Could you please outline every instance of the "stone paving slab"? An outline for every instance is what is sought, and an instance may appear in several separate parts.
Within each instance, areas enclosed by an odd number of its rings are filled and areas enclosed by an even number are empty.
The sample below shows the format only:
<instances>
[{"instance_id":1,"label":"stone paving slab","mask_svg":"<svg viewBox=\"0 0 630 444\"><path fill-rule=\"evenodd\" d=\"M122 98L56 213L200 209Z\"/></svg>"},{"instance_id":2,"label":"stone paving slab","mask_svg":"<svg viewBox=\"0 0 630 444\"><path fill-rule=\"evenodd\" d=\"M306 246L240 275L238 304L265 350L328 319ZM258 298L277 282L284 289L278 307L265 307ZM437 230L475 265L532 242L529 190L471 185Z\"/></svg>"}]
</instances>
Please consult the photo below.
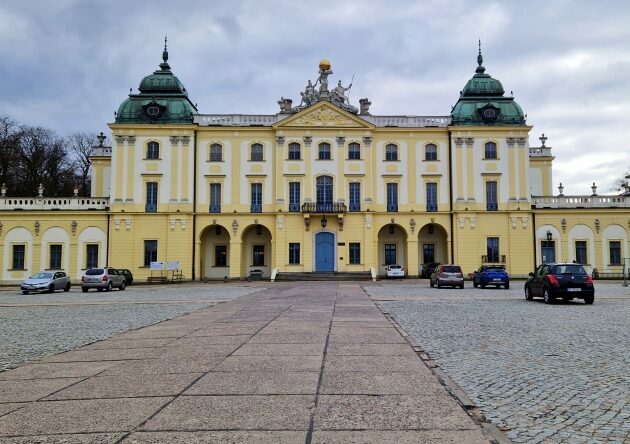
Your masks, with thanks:
<instances>
[{"instance_id":1,"label":"stone paving slab","mask_svg":"<svg viewBox=\"0 0 630 444\"><path fill-rule=\"evenodd\" d=\"M292 394L310 394L315 395L319 377L319 372L267 372L258 371L254 372L211 372L207 374L183 393L187 395L269 395Z\"/></svg>"},{"instance_id":2,"label":"stone paving slab","mask_svg":"<svg viewBox=\"0 0 630 444\"><path fill-rule=\"evenodd\" d=\"M86 350L116 349L143 348L151 348L164 346L177 340L177 338L149 338L147 339L136 339L114 340L99 341L85 346L81 349Z\"/></svg>"},{"instance_id":3,"label":"stone paving slab","mask_svg":"<svg viewBox=\"0 0 630 444\"><path fill-rule=\"evenodd\" d=\"M0 416L1 416L24 407L29 404L25 403L0 403Z\"/></svg>"},{"instance_id":4,"label":"stone paving slab","mask_svg":"<svg viewBox=\"0 0 630 444\"><path fill-rule=\"evenodd\" d=\"M385 431L379 430L377 431L358 431L344 432L316 431L313 435L311 444L416 444L420 443L427 444L435 443L446 444L487 444L488 440L478 431Z\"/></svg>"},{"instance_id":5,"label":"stone paving slab","mask_svg":"<svg viewBox=\"0 0 630 444\"><path fill-rule=\"evenodd\" d=\"M0 380L27 379L50 378L48 379L59 378L72 378L93 376L118 365L118 361L104 361L102 362L83 362L45 363L41 364L35 363L22 366L12 370L0 373Z\"/></svg>"},{"instance_id":6,"label":"stone paving slab","mask_svg":"<svg viewBox=\"0 0 630 444\"><path fill-rule=\"evenodd\" d=\"M183 430L225 430L229 429L244 430L309 430L310 410L316 396L298 395L275 395L273 396L183 396L178 398L161 411L144 425L140 430L149 431L165 430L170 431Z\"/></svg>"},{"instance_id":7,"label":"stone paving slab","mask_svg":"<svg viewBox=\"0 0 630 444\"><path fill-rule=\"evenodd\" d=\"M327 351L328 356L341 355L368 356L391 356L404 355L416 357L415 353L406 343L394 344L363 344L341 343L337 343L333 344L329 344Z\"/></svg>"},{"instance_id":8,"label":"stone paving slab","mask_svg":"<svg viewBox=\"0 0 630 444\"><path fill-rule=\"evenodd\" d=\"M167 359L167 358L148 360L135 360L118 362L112 367L101 374L103 376L122 375L137 374L141 375L181 373L204 373L214 369L226 359L222 355L202 358L181 360L182 359Z\"/></svg>"},{"instance_id":9,"label":"stone paving slab","mask_svg":"<svg viewBox=\"0 0 630 444\"><path fill-rule=\"evenodd\" d=\"M325 370L328 372L346 372L350 371L359 372L418 372L428 374L428 370L416 355L403 355L393 358L390 356L352 356L336 355L334 356L327 356L325 363Z\"/></svg>"},{"instance_id":10,"label":"stone paving slab","mask_svg":"<svg viewBox=\"0 0 630 444\"><path fill-rule=\"evenodd\" d=\"M154 348L124 349L113 349L91 350L81 349L70 351L43 359L39 362L78 362L111 361L116 361L138 359L156 358L163 354L164 349L159 347Z\"/></svg>"},{"instance_id":11,"label":"stone paving slab","mask_svg":"<svg viewBox=\"0 0 630 444\"><path fill-rule=\"evenodd\" d=\"M108 399L69 401L53 401L33 403L19 410L0 417L0 436L86 433L127 431L139 425L160 409L170 398L126 398L124 399Z\"/></svg>"},{"instance_id":12,"label":"stone paving slab","mask_svg":"<svg viewBox=\"0 0 630 444\"><path fill-rule=\"evenodd\" d=\"M321 367L322 356L238 356L234 355L227 358L214 369L217 371L233 372L254 371L319 371Z\"/></svg>"},{"instance_id":13,"label":"stone paving slab","mask_svg":"<svg viewBox=\"0 0 630 444\"><path fill-rule=\"evenodd\" d=\"M294 444L303 444L306 440L307 432L279 431L270 432L268 431L236 431L232 432L218 431L208 431L206 432L163 432L159 433L151 432L141 432L133 433L122 442L125 444L153 444L160 443L183 444L213 444L217 443L230 444L240 444L244 443L259 444L276 444L281 443Z\"/></svg>"},{"instance_id":14,"label":"stone paving slab","mask_svg":"<svg viewBox=\"0 0 630 444\"><path fill-rule=\"evenodd\" d=\"M0 402L24 402L35 401L82 380L78 378L62 378L60 379L47 379L25 380L10 380L0 381Z\"/></svg>"},{"instance_id":15,"label":"stone paving slab","mask_svg":"<svg viewBox=\"0 0 630 444\"><path fill-rule=\"evenodd\" d=\"M31 436L20 438L15 437L9 438L0 438L0 444L70 444L112 444L117 442L125 435L122 433L91 433L89 434L72 434Z\"/></svg>"},{"instance_id":16,"label":"stone paving slab","mask_svg":"<svg viewBox=\"0 0 630 444\"><path fill-rule=\"evenodd\" d=\"M366 395L430 395L435 396L444 395L444 387L437 381L420 372L389 372L324 372L320 393L327 394L343 395L347 394Z\"/></svg>"},{"instance_id":17,"label":"stone paving slab","mask_svg":"<svg viewBox=\"0 0 630 444\"><path fill-rule=\"evenodd\" d=\"M295 344L291 343L289 344L245 344L233 353L233 356L243 355L250 356L320 356L323 354L325 343L315 344Z\"/></svg>"}]
</instances>

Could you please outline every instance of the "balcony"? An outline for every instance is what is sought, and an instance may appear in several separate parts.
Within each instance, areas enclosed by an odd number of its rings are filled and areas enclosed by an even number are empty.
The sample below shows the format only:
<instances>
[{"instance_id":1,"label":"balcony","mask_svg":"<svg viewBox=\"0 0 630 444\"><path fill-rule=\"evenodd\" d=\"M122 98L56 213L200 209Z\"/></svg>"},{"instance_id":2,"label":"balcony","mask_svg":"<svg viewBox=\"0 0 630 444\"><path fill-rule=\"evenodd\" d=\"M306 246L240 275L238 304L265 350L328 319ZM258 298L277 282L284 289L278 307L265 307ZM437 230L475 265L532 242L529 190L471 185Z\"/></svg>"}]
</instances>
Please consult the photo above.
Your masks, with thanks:
<instances>
[{"instance_id":1,"label":"balcony","mask_svg":"<svg viewBox=\"0 0 630 444\"><path fill-rule=\"evenodd\" d=\"M93 198L89 197L22 197L10 197L2 196L0 199L0 210L108 210L110 202L108 197Z\"/></svg>"},{"instance_id":2,"label":"balcony","mask_svg":"<svg viewBox=\"0 0 630 444\"><path fill-rule=\"evenodd\" d=\"M505 255L493 255L482 255L481 258L482 264L506 264L507 259Z\"/></svg>"},{"instance_id":3,"label":"balcony","mask_svg":"<svg viewBox=\"0 0 630 444\"><path fill-rule=\"evenodd\" d=\"M302 213L321 213L319 214L328 213L346 213L347 209L345 203L341 202L318 203L314 202L310 202L302 204Z\"/></svg>"},{"instance_id":4,"label":"balcony","mask_svg":"<svg viewBox=\"0 0 630 444\"><path fill-rule=\"evenodd\" d=\"M209 212L212 213L220 213L221 211L221 205L219 204L210 204L209 207Z\"/></svg>"},{"instance_id":5,"label":"balcony","mask_svg":"<svg viewBox=\"0 0 630 444\"><path fill-rule=\"evenodd\" d=\"M496 202L487 202L486 207L487 211L498 211L498 203Z\"/></svg>"},{"instance_id":6,"label":"balcony","mask_svg":"<svg viewBox=\"0 0 630 444\"><path fill-rule=\"evenodd\" d=\"M438 210L438 208L437 203L427 203L426 210L428 212L437 212Z\"/></svg>"},{"instance_id":7,"label":"balcony","mask_svg":"<svg viewBox=\"0 0 630 444\"><path fill-rule=\"evenodd\" d=\"M388 203L387 206L387 212L398 212L398 204L396 203Z\"/></svg>"},{"instance_id":8,"label":"balcony","mask_svg":"<svg viewBox=\"0 0 630 444\"><path fill-rule=\"evenodd\" d=\"M251 204L250 211L252 213L261 213L262 211L262 204Z\"/></svg>"},{"instance_id":9,"label":"balcony","mask_svg":"<svg viewBox=\"0 0 630 444\"><path fill-rule=\"evenodd\" d=\"M359 212L361 211L361 207L360 203L355 203L351 202L349 205L349 211L352 212Z\"/></svg>"},{"instance_id":10,"label":"balcony","mask_svg":"<svg viewBox=\"0 0 630 444\"><path fill-rule=\"evenodd\" d=\"M618 195L563 195L561 196L540 196L532 197L532 207L535 208L626 208L630 207L630 196Z\"/></svg>"},{"instance_id":11,"label":"balcony","mask_svg":"<svg viewBox=\"0 0 630 444\"><path fill-rule=\"evenodd\" d=\"M300 212L300 204L298 203L289 203L289 212Z\"/></svg>"},{"instance_id":12,"label":"balcony","mask_svg":"<svg viewBox=\"0 0 630 444\"><path fill-rule=\"evenodd\" d=\"M157 212L157 204L155 203L146 203L145 208L145 212Z\"/></svg>"}]
</instances>

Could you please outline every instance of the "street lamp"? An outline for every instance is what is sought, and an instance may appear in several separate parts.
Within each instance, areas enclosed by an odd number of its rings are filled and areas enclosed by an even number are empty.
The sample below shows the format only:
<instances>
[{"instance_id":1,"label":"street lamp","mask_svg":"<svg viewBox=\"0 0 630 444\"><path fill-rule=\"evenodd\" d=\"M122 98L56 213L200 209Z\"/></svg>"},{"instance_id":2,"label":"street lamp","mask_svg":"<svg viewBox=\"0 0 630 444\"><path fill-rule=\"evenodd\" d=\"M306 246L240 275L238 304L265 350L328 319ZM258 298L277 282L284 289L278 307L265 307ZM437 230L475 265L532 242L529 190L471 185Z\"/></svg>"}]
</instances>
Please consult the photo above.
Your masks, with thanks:
<instances>
[{"instance_id":1,"label":"street lamp","mask_svg":"<svg viewBox=\"0 0 630 444\"><path fill-rule=\"evenodd\" d=\"M321 224L322 228L326 228L327 224L327 220L325 215L324 215L321 220Z\"/></svg>"},{"instance_id":2,"label":"street lamp","mask_svg":"<svg viewBox=\"0 0 630 444\"><path fill-rule=\"evenodd\" d=\"M546 235L547 240L550 241L553 239L553 235L551 231L549 230L547 230Z\"/></svg>"}]
</instances>

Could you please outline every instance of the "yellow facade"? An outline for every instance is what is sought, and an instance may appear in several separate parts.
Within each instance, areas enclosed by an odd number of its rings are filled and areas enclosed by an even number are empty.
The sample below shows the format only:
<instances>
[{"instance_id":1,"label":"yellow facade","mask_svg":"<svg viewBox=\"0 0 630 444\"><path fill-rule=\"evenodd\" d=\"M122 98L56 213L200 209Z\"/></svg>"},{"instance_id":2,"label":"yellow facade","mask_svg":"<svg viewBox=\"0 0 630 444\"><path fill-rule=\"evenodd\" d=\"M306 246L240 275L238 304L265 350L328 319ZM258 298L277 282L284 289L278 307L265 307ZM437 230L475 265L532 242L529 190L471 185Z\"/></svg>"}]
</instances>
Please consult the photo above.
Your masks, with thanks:
<instances>
[{"instance_id":1,"label":"yellow facade","mask_svg":"<svg viewBox=\"0 0 630 444\"><path fill-rule=\"evenodd\" d=\"M328 90L321 90L318 102L291 108L290 103L276 115L217 115L194 113L188 122L120 121L111 124L112 147L96 146L92 158L92 198L0 198L2 283L14 283L39 270L52 268L50 245L62 245L61 267L77 282L98 251L97 265L129 268L140 282L151 276L150 261L178 261L185 279L244 279L258 269L267 278L284 273L339 272L369 272L383 277L387 263L404 264L408 277L416 277L427 262L458 263L467 274L486 263L502 263L513 276L525 276L544 260L571 261L578 259L604 273L620 273L627 253L630 213L626 196L552 196L552 160L550 147L529 147L530 126L523 124L457 124L448 116L376 116L328 98ZM19 270L21 248L24 244L24 263Z\"/></svg>"}]
</instances>

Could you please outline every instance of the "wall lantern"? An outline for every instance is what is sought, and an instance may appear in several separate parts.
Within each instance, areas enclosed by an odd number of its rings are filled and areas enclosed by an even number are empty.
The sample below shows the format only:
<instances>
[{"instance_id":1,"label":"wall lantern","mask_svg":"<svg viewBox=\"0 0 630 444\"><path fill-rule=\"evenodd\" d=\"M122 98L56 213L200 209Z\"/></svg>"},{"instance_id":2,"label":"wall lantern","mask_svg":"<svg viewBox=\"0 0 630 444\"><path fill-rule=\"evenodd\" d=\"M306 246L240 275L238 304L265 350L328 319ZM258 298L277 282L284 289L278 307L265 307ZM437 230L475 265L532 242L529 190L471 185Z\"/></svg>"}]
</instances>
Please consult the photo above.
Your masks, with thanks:
<instances>
[{"instance_id":1,"label":"wall lantern","mask_svg":"<svg viewBox=\"0 0 630 444\"><path fill-rule=\"evenodd\" d=\"M220 226L216 226L215 228L215 232L217 236L221 235L222 230Z\"/></svg>"},{"instance_id":2,"label":"wall lantern","mask_svg":"<svg viewBox=\"0 0 630 444\"><path fill-rule=\"evenodd\" d=\"M261 225L257 225L256 228L256 233L257 235L261 235L262 233L262 227Z\"/></svg>"},{"instance_id":3,"label":"wall lantern","mask_svg":"<svg viewBox=\"0 0 630 444\"><path fill-rule=\"evenodd\" d=\"M547 240L550 241L553 239L553 235L551 231L549 230L547 230L546 235Z\"/></svg>"},{"instance_id":4,"label":"wall lantern","mask_svg":"<svg viewBox=\"0 0 630 444\"><path fill-rule=\"evenodd\" d=\"M327 220L325 215L324 215L321 220L321 224L322 228L326 228L327 224Z\"/></svg>"},{"instance_id":5,"label":"wall lantern","mask_svg":"<svg viewBox=\"0 0 630 444\"><path fill-rule=\"evenodd\" d=\"M77 222L73 220L71 224L71 230L73 234L75 234L77 230L78 224Z\"/></svg>"},{"instance_id":6,"label":"wall lantern","mask_svg":"<svg viewBox=\"0 0 630 444\"><path fill-rule=\"evenodd\" d=\"M428 233L430 234L434 234L434 228L433 224L429 224L428 229Z\"/></svg>"},{"instance_id":7,"label":"wall lantern","mask_svg":"<svg viewBox=\"0 0 630 444\"><path fill-rule=\"evenodd\" d=\"M395 225L391 224L389 226L389 234L394 234L394 226Z\"/></svg>"}]
</instances>

